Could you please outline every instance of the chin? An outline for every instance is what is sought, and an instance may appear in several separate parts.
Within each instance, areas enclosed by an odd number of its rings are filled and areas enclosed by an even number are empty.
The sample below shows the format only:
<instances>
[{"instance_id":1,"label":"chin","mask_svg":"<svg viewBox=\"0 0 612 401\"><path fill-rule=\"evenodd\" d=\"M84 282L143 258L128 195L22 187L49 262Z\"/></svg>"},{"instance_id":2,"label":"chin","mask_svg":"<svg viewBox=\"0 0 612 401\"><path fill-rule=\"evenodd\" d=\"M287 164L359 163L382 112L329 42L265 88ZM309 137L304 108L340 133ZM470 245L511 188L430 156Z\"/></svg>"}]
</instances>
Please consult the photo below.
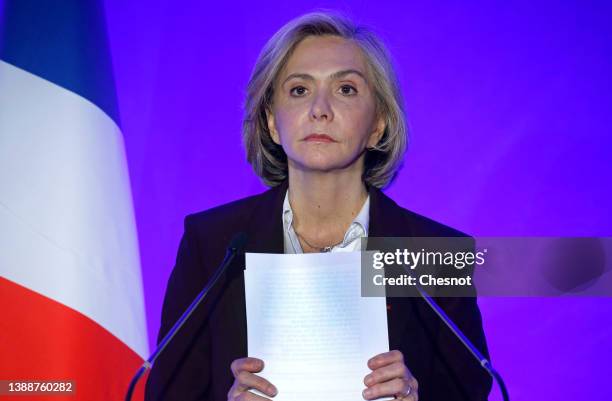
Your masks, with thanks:
<instances>
[{"instance_id":1,"label":"chin","mask_svg":"<svg viewBox=\"0 0 612 401\"><path fill-rule=\"evenodd\" d=\"M298 160L295 160L295 164L301 169L305 171L322 172L329 172L349 167L355 160L348 159L344 159L337 157L321 157L321 155L317 155L316 157L309 157Z\"/></svg>"}]
</instances>

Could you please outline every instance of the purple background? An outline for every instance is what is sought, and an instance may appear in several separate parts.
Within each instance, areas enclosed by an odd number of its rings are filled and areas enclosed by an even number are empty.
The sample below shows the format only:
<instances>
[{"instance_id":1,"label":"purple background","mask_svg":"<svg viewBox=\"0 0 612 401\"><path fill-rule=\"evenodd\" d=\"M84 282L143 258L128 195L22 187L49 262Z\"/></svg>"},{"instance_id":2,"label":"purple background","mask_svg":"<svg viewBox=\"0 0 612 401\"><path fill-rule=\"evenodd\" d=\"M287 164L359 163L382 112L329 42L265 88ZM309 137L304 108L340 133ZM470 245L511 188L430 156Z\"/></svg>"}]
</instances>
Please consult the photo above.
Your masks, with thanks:
<instances>
[{"instance_id":1,"label":"purple background","mask_svg":"<svg viewBox=\"0 0 612 401\"><path fill-rule=\"evenodd\" d=\"M470 4L460 1L410 4L356 1L284 3L236 2L106 1L108 25L140 241L150 343L155 344L165 286L175 258L185 215L264 190L245 160L240 139L243 94L253 63L266 40L289 19L321 6L350 12L357 20L377 28L395 56L406 99L412 133L403 171L387 193L403 206L475 235L612 235L612 221L608 213L612 191L611 177L612 43L611 6L589 2L503 2ZM612 399L608 361L612 355L612 298L604 299L480 299L480 303L493 362L506 379L513 400ZM500 399L496 388L491 399Z\"/></svg>"}]
</instances>

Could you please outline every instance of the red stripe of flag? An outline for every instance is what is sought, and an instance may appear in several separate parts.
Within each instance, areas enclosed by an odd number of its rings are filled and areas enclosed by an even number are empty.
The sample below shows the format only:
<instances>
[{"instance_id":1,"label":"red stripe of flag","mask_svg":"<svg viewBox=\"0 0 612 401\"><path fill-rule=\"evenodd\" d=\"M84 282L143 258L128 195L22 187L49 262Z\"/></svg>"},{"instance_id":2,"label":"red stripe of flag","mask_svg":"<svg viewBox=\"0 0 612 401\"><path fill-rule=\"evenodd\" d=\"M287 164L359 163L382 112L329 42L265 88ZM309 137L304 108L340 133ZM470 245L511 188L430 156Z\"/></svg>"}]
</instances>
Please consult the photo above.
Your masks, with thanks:
<instances>
[{"instance_id":1,"label":"red stripe of flag","mask_svg":"<svg viewBox=\"0 0 612 401\"><path fill-rule=\"evenodd\" d=\"M0 396L0 400L64 400L71 401L80 400L95 401L122 400L131 378L143 361L135 352L93 320L64 305L8 280L0 277L0 380L74 380L77 394L66 396ZM133 400L143 400L144 377L134 395Z\"/></svg>"}]
</instances>

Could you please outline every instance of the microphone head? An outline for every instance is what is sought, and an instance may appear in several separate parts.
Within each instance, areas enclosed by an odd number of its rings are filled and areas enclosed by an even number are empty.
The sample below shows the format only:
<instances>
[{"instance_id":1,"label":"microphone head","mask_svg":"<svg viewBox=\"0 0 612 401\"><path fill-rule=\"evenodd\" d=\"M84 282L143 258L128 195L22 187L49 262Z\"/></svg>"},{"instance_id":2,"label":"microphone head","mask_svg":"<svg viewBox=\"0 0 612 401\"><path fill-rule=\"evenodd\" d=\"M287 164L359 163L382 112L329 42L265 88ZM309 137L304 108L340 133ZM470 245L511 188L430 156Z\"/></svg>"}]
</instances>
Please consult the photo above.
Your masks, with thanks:
<instances>
[{"instance_id":1,"label":"microphone head","mask_svg":"<svg viewBox=\"0 0 612 401\"><path fill-rule=\"evenodd\" d=\"M549 256L541 268L543 275L554 288L564 293L573 293L583 291L595 284L600 277L606 272L606 252L603 243L599 238L591 237L568 237L566 238L559 238L549 246Z\"/></svg>"},{"instance_id":2,"label":"microphone head","mask_svg":"<svg viewBox=\"0 0 612 401\"><path fill-rule=\"evenodd\" d=\"M242 232L239 232L233 237L228 246L228 250L229 250L237 254L239 254L243 252L247 242L248 237L247 237L246 233Z\"/></svg>"}]
</instances>

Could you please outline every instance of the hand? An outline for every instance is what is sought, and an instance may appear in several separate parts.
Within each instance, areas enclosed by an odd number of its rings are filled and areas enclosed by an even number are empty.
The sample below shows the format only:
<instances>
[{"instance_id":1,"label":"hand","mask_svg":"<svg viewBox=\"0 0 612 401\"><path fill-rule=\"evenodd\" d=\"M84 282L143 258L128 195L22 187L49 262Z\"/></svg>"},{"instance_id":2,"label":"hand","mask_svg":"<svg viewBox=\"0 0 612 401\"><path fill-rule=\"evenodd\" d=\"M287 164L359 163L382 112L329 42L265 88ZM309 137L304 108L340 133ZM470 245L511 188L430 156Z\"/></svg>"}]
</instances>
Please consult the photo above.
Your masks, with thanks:
<instances>
[{"instance_id":1,"label":"hand","mask_svg":"<svg viewBox=\"0 0 612 401\"><path fill-rule=\"evenodd\" d=\"M261 359L246 357L234 360L231 364L231 370L235 378L234 382L228 393L228 401L259 401L270 400L248 391L250 389L255 389L273 398L277 393L277 389L270 382L263 378L254 374L263 370L264 363Z\"/></svg>"},{"instance_id":2,"label":"hand","mask_svg":"<svg viewBox=\"0 0 612 401\"><path fill-rule=\"evenodd\" d=\"M364 382L367 387L363 393L363 398L369 400L387 396L394 396L396 399L406 401L418 401L418 383L405 364L403 358L403 354L397 350L393 350L388 352L377 355L368 361L368 367L373 371L364 377Z\"/></svg>"}]
</instances>

